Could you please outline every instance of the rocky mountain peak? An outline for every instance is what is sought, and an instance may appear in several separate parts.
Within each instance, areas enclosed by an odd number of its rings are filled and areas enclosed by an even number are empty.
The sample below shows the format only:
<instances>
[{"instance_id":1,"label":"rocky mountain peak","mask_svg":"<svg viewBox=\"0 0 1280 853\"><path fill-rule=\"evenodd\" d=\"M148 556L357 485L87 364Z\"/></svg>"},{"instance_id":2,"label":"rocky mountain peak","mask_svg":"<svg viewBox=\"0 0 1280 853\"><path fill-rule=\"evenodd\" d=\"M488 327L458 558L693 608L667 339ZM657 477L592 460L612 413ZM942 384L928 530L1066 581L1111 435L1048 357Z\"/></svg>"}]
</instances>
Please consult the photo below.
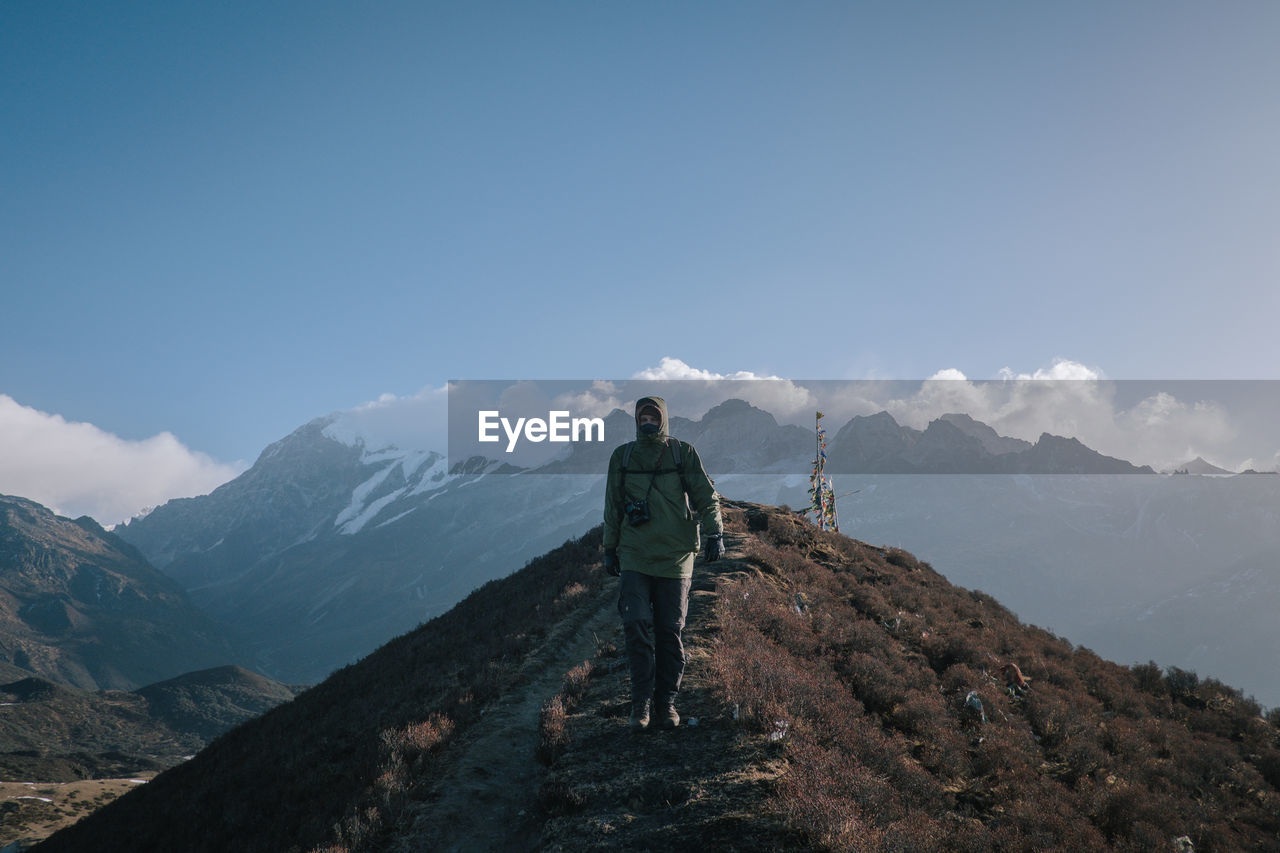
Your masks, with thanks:
<instances>
[{"instance_id":1,"label":"rocky mountain peak","mask_svg":"<svg viewBox=\"0 0 1280 853\"><path fill-rule=\"evenodd\" d=\"M948 413L940 416L939 420L951 423L966 434L978 439L987 453L994 455L1021 452L1032 447L1032 443L1023 440L1000 435L994 428L963 413Z\"/></svg>"},{"instance_id":2,"label":"rocky mountain peak","mask_svg":"<svg viewBox=\"0 0 1280 853\"><path fill-rule=\"evenodd\" d=\"M236 660L239 655L212 621L193 606L179 586L146 562L137 550L86 517L73 522L26 498L0 497L0 676L38 676L83 688L129 688L182 672Z\"/></svg>"}]
</instances>

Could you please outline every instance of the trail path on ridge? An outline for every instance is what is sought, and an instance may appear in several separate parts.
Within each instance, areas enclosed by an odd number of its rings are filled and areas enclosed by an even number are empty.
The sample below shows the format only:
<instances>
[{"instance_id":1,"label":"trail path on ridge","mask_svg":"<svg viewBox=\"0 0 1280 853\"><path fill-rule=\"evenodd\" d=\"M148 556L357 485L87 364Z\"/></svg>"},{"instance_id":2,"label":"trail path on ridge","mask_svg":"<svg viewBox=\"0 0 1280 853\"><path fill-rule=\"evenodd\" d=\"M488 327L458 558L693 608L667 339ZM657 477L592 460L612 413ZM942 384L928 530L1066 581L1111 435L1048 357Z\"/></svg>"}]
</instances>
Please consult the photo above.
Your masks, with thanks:
<instances>
[{"instance_id":1,"label":"trail path on ridge","mask_svg":"<svg viewBox=\"0 0 1280 853\"><path fill-rule=\"evenodd\" d=\"M521 666L521 684L491 706L460 743L452 745L457 755L436 780L420 788L385 849L398 853L556 850L565 853L612 850L685 849L694 838L706 849L753 851L797 850L783 826L763 810L771 782L784 767L772 752L744 742L730 712L712 695L706 672L714 641L713 607L718 582L751 570L742 560L746 535L725 533L726 557L709 567L697 559L684 638L687 663L679 704L685 722L676 730L631 734L628 729L629 679L620 619L616 608L617 582L611 582L555 628ZM536 759L542 707L563 689L565 673L588 660L593 671L583 698L567 719L568 749L546 767Z\"/></svg>"},{"instance_id":2,"label":"trail path on ridge","mask_svg":"<svg viewBox=\"0 0 1280 853\"><path fill-rule=\"evenodd\" d=\"M617 584L609 584L576 614L557 625L550 636L521 665L521 675L529 680L519 690L495 703L468 734L464 753L433 787L439 798L419 806L410 826L398 832L397 851L434 850L461 853L528 849L541 824L534 803L546 770L535 758L541 709L561 689L566 671L594 657L598 646L622 631L616 608Z\"/></svg>"}]
</instances>

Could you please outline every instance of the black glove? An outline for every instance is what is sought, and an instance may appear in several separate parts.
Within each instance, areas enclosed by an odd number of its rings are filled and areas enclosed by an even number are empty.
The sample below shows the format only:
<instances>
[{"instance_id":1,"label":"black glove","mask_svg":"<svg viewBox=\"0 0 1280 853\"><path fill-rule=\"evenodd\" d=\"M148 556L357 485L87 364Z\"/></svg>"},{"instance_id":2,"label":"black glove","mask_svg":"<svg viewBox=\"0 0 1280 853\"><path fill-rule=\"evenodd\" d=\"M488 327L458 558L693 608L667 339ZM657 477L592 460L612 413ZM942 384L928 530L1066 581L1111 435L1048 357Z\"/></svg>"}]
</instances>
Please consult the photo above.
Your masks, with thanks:
<instances>
[{"instance_id":1,"label":"black glove","mask_svg":"<svg viewBox=\"0 0 1280 853\"><path fill-rule=\"evenodd\" d=\"M722 534L715 534L707 537L704 556L706 564L714 562L723 556L725 551Z\"/></svg>"},{"instance_id":2,"label":"black glove","mask_svg":"<svg viewBox=\"0 0 1280 853\"><path fill-rule=\"evenodd\" d=\"M603 561L603 566L606 572L610 575L616 577L620 576L620 566L617 555L616 549L605 549Z\"/></svg>"}]
</instances>

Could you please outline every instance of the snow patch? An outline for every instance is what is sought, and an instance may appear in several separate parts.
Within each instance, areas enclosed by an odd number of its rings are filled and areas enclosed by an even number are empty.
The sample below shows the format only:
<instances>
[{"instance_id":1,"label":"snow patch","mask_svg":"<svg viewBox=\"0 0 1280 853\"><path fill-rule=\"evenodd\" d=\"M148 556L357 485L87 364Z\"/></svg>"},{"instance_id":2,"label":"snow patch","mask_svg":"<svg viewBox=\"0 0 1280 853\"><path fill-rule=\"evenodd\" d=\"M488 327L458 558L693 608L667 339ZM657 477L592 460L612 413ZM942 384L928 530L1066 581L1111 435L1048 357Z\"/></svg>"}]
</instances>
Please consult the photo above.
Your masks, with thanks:
<instances>
[{"instance_id":1,"label":"snow patch","mask_svg":"<svg viewBox=\"0 0 1280 853\"><path fill-rule=\"evenodd\" d=\"M403 494L405 490L401 489L382 497L368 505L353 518L348 517L343 524L343 516L335 521L335 525L340 525L339 533L343 535L352 535L359 532L367 523L377 516L380 511ZM343 515L347 515L345 510Z\"/></svg>"},{"instance_id":2,"label":"snow patch","mask_svg":"<svg viewBox=\"0 0 1280 853\"><path fill-rule=\"evenodd\" d=\"M415 506L415 507L400 513L389 519L378 524L377 527L379 528L387 526L414 512L419 507Z\"/></svg>"},{"instance_id":3,"label":"snow patch","mask_svg":"<svg viewBox=\"0 0 1280 853\"><path fill-rule=\"evenodd\" d=\"M451 479L447 472L447 459L432 453L435 458L428 457L418 466L420 467L428 461L432 462L430 467L423 471L418 483L409 494L418 495L445 486Z\"/></svg>"},{"instance_id":4,"label":"snow patch","mask_svg":"<svg viewBox=\"0 0 1280 853\"><path fill-rule=\"evenodd\" d=\"M394 465L387 465L354 489L352 493L351 503L334 520L334 526L342 527L365 512L365 502L367 498L377 487L383 483L395 467Z\"/></svg>"}]
</instances>

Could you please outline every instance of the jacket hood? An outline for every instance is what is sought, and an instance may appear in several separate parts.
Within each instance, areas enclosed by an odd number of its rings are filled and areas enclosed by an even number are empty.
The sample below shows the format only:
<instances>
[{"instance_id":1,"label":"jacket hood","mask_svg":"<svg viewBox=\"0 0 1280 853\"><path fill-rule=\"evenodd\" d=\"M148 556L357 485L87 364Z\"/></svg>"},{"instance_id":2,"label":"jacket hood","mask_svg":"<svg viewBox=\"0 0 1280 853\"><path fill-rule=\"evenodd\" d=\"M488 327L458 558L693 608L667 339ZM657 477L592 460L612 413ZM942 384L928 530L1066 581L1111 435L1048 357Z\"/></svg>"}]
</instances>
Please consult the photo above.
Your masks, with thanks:
<instances>
[{"instance_id":1,"label":"jacket hood","mask_svg":"<svg viewBox=\"0 0 1280 853\"><path fill-rule=\"evenodd\" d=\"M669 421L667 407L664 399L660 397L648 396L638 399L635 405L634 414L636 425L636 433L637 439L665 439L668 435ZM657 408L660 414L661 419L658 432L650 437L640 432L639 415L642 409L650 406Z\"/></svg>"}]
</instances>

